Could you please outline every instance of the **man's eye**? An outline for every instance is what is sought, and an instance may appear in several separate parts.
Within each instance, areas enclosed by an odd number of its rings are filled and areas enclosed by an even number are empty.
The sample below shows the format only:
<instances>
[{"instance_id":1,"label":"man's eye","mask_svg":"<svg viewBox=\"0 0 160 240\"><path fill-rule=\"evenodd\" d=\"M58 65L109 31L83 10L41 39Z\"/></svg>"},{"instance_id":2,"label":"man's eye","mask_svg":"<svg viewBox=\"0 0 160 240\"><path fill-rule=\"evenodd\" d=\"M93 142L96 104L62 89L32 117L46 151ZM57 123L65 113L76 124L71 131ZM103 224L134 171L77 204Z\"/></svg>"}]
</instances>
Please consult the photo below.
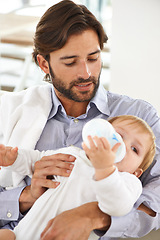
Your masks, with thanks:
<instances>
[{"instance_id":1,"label":"man's eye","mask_svg":"<svg viewBox=\"0 0 160 240\"><path fill-rule=\"evenodd\" d=\"M97 61L99 59L97 58L92 59L94 58L90 59L88 59L88 61L93 62Z\"/></svg>"},{"instance_id":2,"label":"man's eye","mask_svg":"<svg viewBox=\"0 0 160 240\"><path fill-rule=\"evenodd\" d=\"M132 146L131 148L134 152L138 154L138 150L134 147Z\"/></svg>"},{"instance_id":3,"label":"man's eye","mask_svg":"<svg viewBox=\"0 0 160 240\"><path fill-rule=\"evenodd\" d=\"M65 63L66 66L72 66L77 62L72 62L70 63Z\"/></svg>"}]
</instances>

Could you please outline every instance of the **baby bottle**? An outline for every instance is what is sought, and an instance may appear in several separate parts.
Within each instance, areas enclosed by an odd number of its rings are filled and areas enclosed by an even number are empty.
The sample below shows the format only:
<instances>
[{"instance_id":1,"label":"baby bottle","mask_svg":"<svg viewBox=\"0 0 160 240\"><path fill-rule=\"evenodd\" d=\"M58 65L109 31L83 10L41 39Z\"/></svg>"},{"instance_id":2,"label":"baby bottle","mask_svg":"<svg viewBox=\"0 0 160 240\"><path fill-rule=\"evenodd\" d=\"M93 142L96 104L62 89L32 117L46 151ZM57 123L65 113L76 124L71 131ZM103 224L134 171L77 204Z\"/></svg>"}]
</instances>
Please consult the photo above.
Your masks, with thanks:
<instances>
[{"instance_id":1,"label":"baby bottle","mask_svg":"<svg viewBox=\"0 0 160 240\"><path fill-rule=\"evenodd\" d=\"M115 130L111 124L106 120L96 118L98 119L93 119L86 123L83 128L82 133L82 138L86 145L89 147L89 143L87 137L90 135L92 137L96 136L101 137L105 137L109 142L111 146L111 149L116 143L120 142L121 144L118 148L116 155L115 162L117 162L121 161L124 157L126 153L126 148L124 143L121 137Z\"/></svg>"}]
</instances>

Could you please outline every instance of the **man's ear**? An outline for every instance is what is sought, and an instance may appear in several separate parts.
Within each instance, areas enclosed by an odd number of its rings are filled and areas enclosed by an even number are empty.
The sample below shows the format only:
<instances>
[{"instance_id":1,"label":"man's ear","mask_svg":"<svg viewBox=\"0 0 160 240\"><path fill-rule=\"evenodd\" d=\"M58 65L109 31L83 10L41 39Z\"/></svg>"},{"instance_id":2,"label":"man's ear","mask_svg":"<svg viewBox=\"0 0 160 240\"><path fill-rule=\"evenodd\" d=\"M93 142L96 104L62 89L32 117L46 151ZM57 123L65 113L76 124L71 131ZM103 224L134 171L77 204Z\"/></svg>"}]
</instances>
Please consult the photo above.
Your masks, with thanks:
<instances>
[{"instance_id":1,"label":"man's ear","mask_svg":"<svg viewBox=\"0 0 160 240\"><path fill-rule=\"evenodd\" d=\"M138 178L142 175L143 171L141 168L137 168L135 172L133 173L137 178L138 176Z\"/></svg>"},{"instance_id":2,"label":"man's ear","mask_svg":"<svg viewBox=\"0 0 160 240\"><path fill-rule=\"evenodd\" d=\"M38 54L37 56L37 60L41 69L47 74L51 73L50 72L49 69L49 65L47 61L42 55Z\"/></svg>"}]
</instances>

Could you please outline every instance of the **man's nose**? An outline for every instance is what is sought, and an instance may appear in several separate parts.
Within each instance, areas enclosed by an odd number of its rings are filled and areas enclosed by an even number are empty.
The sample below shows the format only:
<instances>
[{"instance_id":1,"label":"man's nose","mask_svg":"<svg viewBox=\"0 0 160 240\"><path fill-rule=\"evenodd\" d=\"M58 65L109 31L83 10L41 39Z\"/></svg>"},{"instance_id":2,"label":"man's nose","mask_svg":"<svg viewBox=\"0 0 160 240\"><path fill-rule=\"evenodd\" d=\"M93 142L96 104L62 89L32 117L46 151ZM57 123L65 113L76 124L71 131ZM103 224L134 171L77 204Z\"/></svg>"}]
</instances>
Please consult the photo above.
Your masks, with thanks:
<instances>
[{"instance_id":1,"label":"man's nose","mask_svg":"<svg viewBox=\"0 0 160 240\"><path fill-rule=\"evenodd\" d=\"M80 66L79 65L78 74L78 78L88 79L91 75L91 72L89 67L87 63L86 62L82 62Z\"/></svg>"}]
</instances>

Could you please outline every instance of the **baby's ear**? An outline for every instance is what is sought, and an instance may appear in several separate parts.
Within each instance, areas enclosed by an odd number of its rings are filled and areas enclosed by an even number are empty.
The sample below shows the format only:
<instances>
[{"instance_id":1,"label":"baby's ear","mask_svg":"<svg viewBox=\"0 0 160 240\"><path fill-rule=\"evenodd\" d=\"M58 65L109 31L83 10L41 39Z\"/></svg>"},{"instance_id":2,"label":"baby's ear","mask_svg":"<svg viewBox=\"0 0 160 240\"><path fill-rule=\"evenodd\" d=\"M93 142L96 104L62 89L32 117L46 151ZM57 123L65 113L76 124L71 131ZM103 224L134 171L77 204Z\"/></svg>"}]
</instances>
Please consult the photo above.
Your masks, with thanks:
<instances>
[{"instance_id":1,"label":"baby's ear","mask_svg":"<svg viewBox=\"0 0 160 240\"><path fill-rule=\"evenodd\" d=\"M138 178L142 175L143 171L141 168L137 168L135 172L133 173L137 178L138 176Z\"/></svg>"}]
</instances>

